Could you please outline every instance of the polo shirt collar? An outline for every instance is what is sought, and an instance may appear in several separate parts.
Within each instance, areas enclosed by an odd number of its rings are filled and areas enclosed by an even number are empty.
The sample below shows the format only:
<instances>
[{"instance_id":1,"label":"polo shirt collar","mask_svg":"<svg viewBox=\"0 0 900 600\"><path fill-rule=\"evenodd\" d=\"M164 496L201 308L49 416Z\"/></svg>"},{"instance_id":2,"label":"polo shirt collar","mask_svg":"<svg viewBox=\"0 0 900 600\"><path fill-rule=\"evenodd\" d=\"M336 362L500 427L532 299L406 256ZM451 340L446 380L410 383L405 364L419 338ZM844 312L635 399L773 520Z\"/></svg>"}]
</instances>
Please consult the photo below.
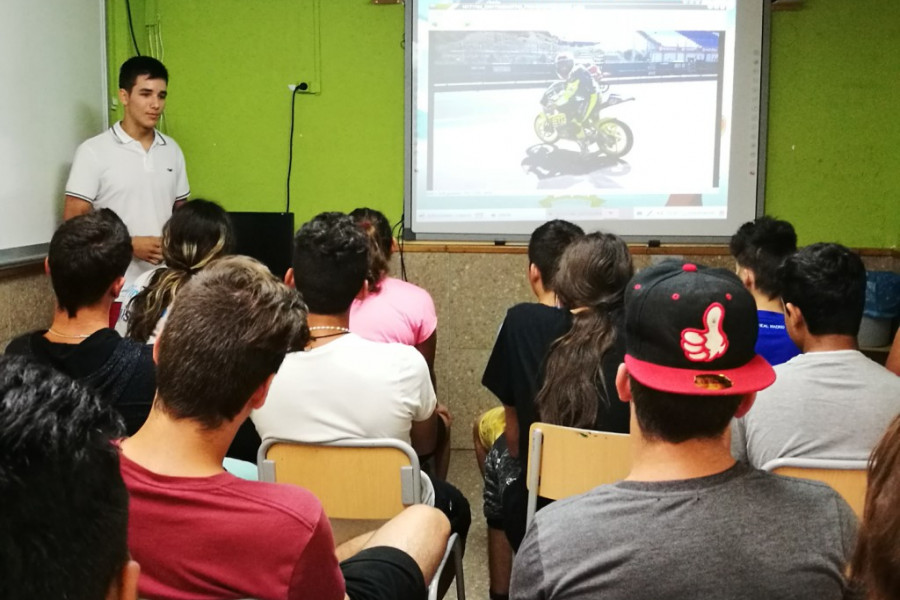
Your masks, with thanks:
<instances>
[{"instance_id":1,"label":"polo shirt collar","mask_svg":"<svg viewBox=\"0 0 900 600\"><path fill-rule=\"evenodd\" d=\"M111 128L114 138L121 144L125 145L137 141L124 131L121 125L121 121L117 121ZM166 145L166 142L160 132L154 129L154 135L155 133L154 141L151 148L158 145Z\"/></svg>"}]
</instances>

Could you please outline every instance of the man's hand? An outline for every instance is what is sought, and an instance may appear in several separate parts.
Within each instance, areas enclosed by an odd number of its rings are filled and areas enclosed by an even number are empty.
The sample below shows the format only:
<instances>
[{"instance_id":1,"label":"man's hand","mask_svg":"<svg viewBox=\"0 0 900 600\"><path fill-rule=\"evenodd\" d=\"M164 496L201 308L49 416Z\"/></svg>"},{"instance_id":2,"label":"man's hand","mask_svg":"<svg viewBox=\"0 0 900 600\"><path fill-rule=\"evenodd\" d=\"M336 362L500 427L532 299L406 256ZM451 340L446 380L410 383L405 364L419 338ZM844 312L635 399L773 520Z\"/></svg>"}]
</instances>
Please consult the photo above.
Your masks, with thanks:
<instances>
[{"instance_id":1,"label":"man's hand","mask_svg":"<svg viewBox=\"0 0 900 600\"><path fill-rule=\"evenodd\" d=\"M155 265L160 264L163 259L161 245L161 238L156 236L132 236L133 253L135 257Z\"/></svg>"}]
</instances>

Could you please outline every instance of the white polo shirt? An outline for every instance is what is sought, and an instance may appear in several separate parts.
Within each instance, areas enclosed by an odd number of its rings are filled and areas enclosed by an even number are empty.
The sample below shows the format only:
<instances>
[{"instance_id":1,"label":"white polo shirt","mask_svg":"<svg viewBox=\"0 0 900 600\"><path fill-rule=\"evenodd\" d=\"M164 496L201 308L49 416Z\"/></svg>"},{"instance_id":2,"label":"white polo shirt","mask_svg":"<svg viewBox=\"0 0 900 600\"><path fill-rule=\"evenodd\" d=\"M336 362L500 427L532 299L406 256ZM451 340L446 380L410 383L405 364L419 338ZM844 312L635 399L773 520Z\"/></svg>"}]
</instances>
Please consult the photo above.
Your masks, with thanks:
<instances>
[{"instance_id":1,"label":"white polo shirt","mask_svg":"<svg viewBox=\"0 0 900 600\"><path fill-rule=\"evenodd\" d=\"M146 152L140 142L130 137L118 122L106 131L82 143L77 149L66 186L66 194L91 202L96 209L110 208L123 220L132 236L160 236L163 226L172 214L173 203L188 198L190 191L186 173L184 156L178 144L170 137L156 131L154 142ZM126 274L126 283L121 298L127 295L133 282L143 273L154 268L151 263L133 258Z\"/></svg>"}]
</instances>

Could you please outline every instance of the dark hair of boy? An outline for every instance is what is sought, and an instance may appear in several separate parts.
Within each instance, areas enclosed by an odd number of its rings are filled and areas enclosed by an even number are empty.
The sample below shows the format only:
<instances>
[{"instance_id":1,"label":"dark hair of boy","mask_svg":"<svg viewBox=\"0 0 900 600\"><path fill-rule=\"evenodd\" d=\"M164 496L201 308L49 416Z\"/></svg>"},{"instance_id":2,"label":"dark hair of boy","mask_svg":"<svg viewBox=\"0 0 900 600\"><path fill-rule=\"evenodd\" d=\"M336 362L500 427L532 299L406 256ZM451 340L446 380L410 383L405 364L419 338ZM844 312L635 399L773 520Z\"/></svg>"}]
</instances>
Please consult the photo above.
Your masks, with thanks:
<instances>
[{"instance_id":1,"label":"dark hair of boy","mask_svg":"<svg viewBox=\"0 0 900 600\"><path fill-rule=\"evenodd\" d=\"M389 263L392 253L393 237L390 223L383 213L369 208L357 208L348 214L367 235L370 243L369 252L368 271L366 277L368 283L369 291L376 292L380 290L379 282L389 269Z\"/></svg>"},{"instance_id":2,"label":"dark hair of boy","mask_svg":"<svg viewBox=\"0 0 900 600\"><path fill-rule=\"evenodd\" d=\"M541 282L546 290L553 289L553 280L556 274L561 256L571 242L584 234L582 228L565 220L556 219L547 222L535 229L530 238L528 249L528 258L530 263L535 265L541 274Z\"/></svg>"},{"instance_id":3,"label":"dark hair of boy","mask_svg":"<svg viewBox=\"0 0 900 600\"><path fill-rule=\"evenodd\" d=\"M149 79L162 79L168 83L168 72L163 63L153 57L145 56L136 56L126 60L120 67L119 76L119 88L130 93L135 84L138 77L144 75Z\"/></svg>"},{"instance_id":4,"label":"dark hair of boy","mask_svg":"<svg viewBox=\"0 0 900 600\"><path fill-rule=\"evenodd\" d=\"M294 283L312 313L323 315L338 315L348 311L354 299L363 287L368 269L368 238L349 215L338 212L324 212L302 226L294 237L293 271Z\"/></svg>"},{"instance_id":5,"label":"dark hair of boy","mask_svg":"<svg viewBox=\"0 0 900 600\"><path fill-rule=\"evenodd\" d=\"M56 371L23 358L0 355L0 496L3 508L0 512L0 597L8 599L36 599L103 600L118 581L129 558L127 546L128 496L120 474L118 452L111 440L122 434L121 424L115 414L84 387Z\"/></svg>"},{"instance_id":6,"label":"dark hair of boy","mask_svg":"<svg viewBox=\"0 0 900 600\"><path fill-rule=\"evenodd\" d=\"M78 216L62 223L52 237L49 248L48 259L52 285L60 308L65 310L73 318L79 310L98 302L117 278L124 276L132 255L132 244L127 228L118 216L110 209L102 209Z\"/></svg>"},{"instance_id":7,"label":"dark hair of boy","mask_svg":"<svg viewBox=\"0 0 900 600\"><path fill-rule=\"evenodd\" d=\"M138 341L146 342L153 333L157 324L173 300L179 288L196 273L217 257L232 253L235 245L234 235L230 220L225 210L214 202L201 199L194 199L175 210L172 216L163 227L161 246L165 267L156 271L147 286L130 301L128 327L128 336Z\"/></svg>"},{"instance_id":8,"label":"dark hair of boy","mask_svg":"<svg viewBox=\"0 0 900 600\"><path fill-rule=\"evenodd\" d=\"M789 222L764 216L742 225L730 240L730 252L740 266L753 271L755 287L773 299L780 295L780 285L777 275L777 270L784 260L797 250L797 237L793 227Z\"/></svg>"},{"instance_id":9,"label":"dark hair of boy","mask_svg":"<svg viewBox=\"0 0 900 600\"><path fill-rule=\"evenodd\" d=\"M808 331L813 335L845 335L854 337L858 334L865 302L866 286L866 270L860 257L844 246L832 243L818 243L803 248L787 259L777 272L783 286L782 295L784 302L792 304L800 309Z\"/></svg>"},{"instance_id":10,"label":"dark hair of boy","mask_svg":"<svg viewBox=\"0 0 900 600\"><path fill-rule=\"evenodd\" d=\"M632 400L639 425L645 438L676 444L692 439L718 438L734 417L743 396L691 396L660 391L649 387L632 378L631 382Z\"/></svg>"},{"instance_id":11,"label":"dark hair of boy","mask_svg":"<svg viewBox=\"0 0 900 600\"><path fill-rule=\"evenodd\" d=\"M309 332L306 323L306 308L298 293L275 278L264 265L249 257L231 256L216 260L185 284L176 297L156 346L158 395L156 401L160 408L176 419L193 419L210 429L216 428L225 420L232 420L240 413L255 390L280 367L286 352L302 349L307 344Z\"/></svg>"}]
</instances>

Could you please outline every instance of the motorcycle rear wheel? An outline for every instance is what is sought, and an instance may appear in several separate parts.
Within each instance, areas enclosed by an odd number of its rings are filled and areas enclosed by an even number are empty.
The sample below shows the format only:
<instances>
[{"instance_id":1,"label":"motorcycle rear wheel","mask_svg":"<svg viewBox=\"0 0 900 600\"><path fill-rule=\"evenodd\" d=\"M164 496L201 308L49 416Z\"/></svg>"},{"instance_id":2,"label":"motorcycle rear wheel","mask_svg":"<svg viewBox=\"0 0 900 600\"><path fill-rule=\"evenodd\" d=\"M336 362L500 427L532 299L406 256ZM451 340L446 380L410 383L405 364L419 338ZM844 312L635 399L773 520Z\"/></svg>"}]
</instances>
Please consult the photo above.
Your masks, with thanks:
<instances>
[{"instance_id":1,"label":"motorcycle rear wheel","mask_svg":"<svg viewBox=\"0 0 900 600\"><path fill-rule=\"evenodd\" d=\"M632 149L633 143L633 134L629 126L623 122L616 119L607 119L598 124L598 128L597 143L603 153L608 157L617 159L626 155Z\"/></svg>"},{"instance_id":2,"label":"motorcycle rear wheel","mask_svg":"<svg viewBox=\"0 0 900 600\"><path fill-rule=\"evenodd\" d=\"M557 142L560 136L558 128L548 119L544 113L541 113L536 116L534 123L534 130L538 138L543 142L549 144L553 144Z\"/></svg>"}]
</instances>

